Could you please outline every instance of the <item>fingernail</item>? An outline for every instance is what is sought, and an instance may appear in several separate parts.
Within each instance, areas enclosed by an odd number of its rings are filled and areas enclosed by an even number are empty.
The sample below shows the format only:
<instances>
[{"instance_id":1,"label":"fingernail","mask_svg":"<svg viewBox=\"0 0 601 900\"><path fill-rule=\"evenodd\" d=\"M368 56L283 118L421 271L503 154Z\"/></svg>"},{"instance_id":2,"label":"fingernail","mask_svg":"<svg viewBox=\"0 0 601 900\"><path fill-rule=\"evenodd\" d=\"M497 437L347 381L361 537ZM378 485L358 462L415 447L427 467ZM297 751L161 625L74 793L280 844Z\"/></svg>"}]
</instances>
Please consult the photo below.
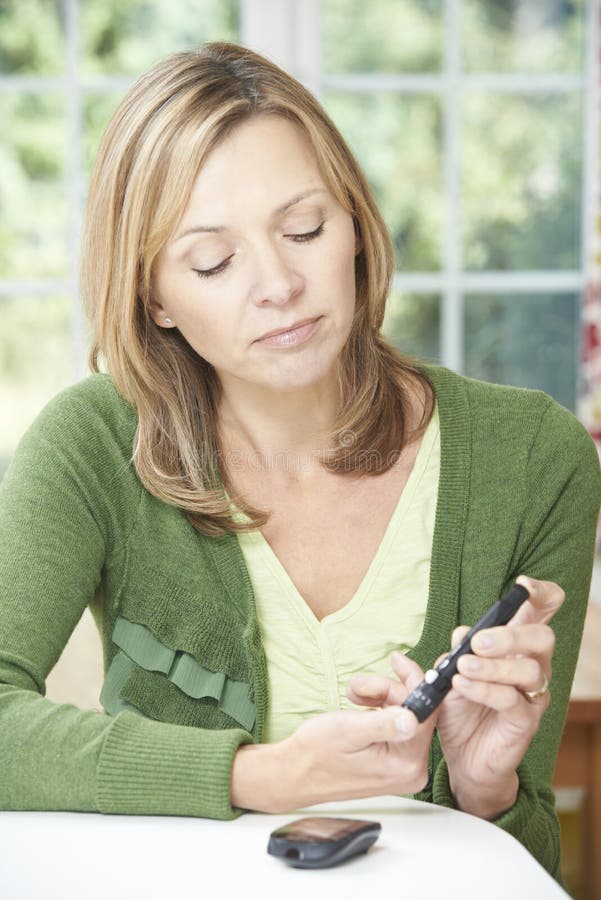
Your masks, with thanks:
<instances>
[{"instance_id":1,"label":"fingernail","mask_svg":"<svg viewBox=\"0 0 601 900\"><path fill-rule=\"evenodd\" d=\"M533 593L535 589L535 585L534 585L531 580L528 576L520 575L520 583L530 592L528 593Z\"/></svg>"},{"instance_id":2,"label":"fingernail","mask_svg":"<svg viewBox=\"0 0 601 900\"><path fill-rule=\"evenodd\" d=\"M465 688L469 688L472 686L473 682L469 679L468 679L463 676L457 676L458 682L459 682L459 686Z\"/></svg>"},{"instance_id":3,"label":"fingernail","mask_svg":"<svg viewBox=\"0 0 601 900\"><path fill-rule=\"evenodd\" d=\"M494 645L494 640L489 634L481 633L474 636L472 640L472 646L478 649L484 650L488 649L492 649Z\"/></svg>"},{"instance_id":4,"label":"fingernail","mask_svg":"<svg viewBox=\"0 0 601 900\"><path fill-rule=\"evenodd\" d=\"M473 658L465 661L464 665L467 670L471 672L477 672L481 667L481 662L477 659Z\"/></svg>"}]
</instances>

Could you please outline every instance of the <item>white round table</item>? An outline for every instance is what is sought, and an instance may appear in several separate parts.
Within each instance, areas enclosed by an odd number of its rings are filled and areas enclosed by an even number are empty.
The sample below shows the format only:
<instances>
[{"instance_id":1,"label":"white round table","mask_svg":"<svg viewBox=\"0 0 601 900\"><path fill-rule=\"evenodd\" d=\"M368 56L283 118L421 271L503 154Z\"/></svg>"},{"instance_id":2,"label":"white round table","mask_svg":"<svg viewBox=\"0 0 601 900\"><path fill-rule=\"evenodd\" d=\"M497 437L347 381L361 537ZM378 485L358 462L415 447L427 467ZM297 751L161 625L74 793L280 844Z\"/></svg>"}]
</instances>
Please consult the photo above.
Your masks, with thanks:
<instances>
[{"instance_id":1,"label":"white round table","mask_svg":"<svg viewBox=\"0 0 601 900\"><path fill-rule=\"evenodd\" d=\"M204 900L336 900L383 900L388 897L406 900L433 900L437 897L486 900L553 900L564 900L568 896L516 839L486 821L449 809L402 798L381 797L364 800L322 804L287 815L245 814L232 822L177 817L111 816L91 813L0 812L0 896L5 900ZM377 843L367 852L335 868L316 870L295 869L268 855L266 849L271 830L304 815L329 815L378 820L383 828Z\"/></svg>"}]
</instances>

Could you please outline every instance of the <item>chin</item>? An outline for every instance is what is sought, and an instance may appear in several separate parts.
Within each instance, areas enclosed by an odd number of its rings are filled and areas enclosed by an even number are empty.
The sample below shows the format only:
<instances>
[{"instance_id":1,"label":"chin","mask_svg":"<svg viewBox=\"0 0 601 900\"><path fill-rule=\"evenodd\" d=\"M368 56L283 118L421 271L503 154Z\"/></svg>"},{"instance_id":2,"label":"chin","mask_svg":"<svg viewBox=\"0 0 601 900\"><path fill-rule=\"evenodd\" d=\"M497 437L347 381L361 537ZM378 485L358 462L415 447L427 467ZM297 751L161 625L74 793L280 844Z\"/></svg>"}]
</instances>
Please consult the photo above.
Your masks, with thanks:
<instances>
[{"instance_id":1,"label":"chin","mask_svg":"<svg viewBox=\"0 0 601 900\"><path fill-rule=\"evenodd\" d=\"M277 372L274 380L269 380L269 386L281 393L290 393L299 391L308 390L335 379L335 366L334 361L328 366L322 363L318 366L312 367L306 364L299 366L298 371Z\"/></svg>"}]
</instances>

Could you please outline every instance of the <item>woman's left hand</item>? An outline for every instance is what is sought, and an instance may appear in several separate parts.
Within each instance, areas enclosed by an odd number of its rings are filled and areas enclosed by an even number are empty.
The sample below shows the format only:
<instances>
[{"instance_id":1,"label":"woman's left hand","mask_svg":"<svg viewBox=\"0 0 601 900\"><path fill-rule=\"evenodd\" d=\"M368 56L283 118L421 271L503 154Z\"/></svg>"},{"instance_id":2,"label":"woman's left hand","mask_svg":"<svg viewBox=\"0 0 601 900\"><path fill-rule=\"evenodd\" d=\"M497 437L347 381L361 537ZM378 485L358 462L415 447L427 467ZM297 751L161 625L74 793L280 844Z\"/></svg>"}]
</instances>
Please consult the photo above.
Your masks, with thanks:
<instances>
[{"instance_id":1,"label":"woman's left hand","mask_svg":"<svg viewBox=\"0 0 601 900\"><path fill-rule=\"evenodd\" d=\"M458 674L453 677L453 688L442 706L438 722L438 732L448 769L451 789L459 808L490 819L511 806L516 799L518 786L517 770L550 702L550 693L546 689L540 697L530 698L525 692L538 692L550 683L555 636L548 624L566 598L564 592L556 583L520 576L516 580L529 590L530 596L507 626L496 627L479 632L472 641L472 654L467 654L458 661ZM454 630L452 644L456 645L468 629L463 627Z\"/></svg>"},{"instance_id":2,"label":"woman's left hand","mask_svg":"<svg viewBox=\"0 0 601 900\"><path fill-rule=\"evenodd\" d=\"M554 634L548 624L563 602L565 594L557 584L520 576L515 580L529 589L530 597L521 607L508 625L484 630L474 637L472 644L473 653L464 655L458 663L458 674L453 677L453 688L441 705L437 727L443 753L447 764L451 789L458 808L484 818L493 818L513 805L517 797L518 783L517 770L550 702L549 690L533 700L525 692L537 692L551 681L551 662L554 646ZM395 697L394 682L379 678L351 679L348 695L355 703L376 706L400 701ZM404 680L416 664L397 652L392 657L393 669ZM453 648L470 628L461 627L454 630L452 644ZM383 681L389 682L384 691Z\"/></svg>"}]
</instances>

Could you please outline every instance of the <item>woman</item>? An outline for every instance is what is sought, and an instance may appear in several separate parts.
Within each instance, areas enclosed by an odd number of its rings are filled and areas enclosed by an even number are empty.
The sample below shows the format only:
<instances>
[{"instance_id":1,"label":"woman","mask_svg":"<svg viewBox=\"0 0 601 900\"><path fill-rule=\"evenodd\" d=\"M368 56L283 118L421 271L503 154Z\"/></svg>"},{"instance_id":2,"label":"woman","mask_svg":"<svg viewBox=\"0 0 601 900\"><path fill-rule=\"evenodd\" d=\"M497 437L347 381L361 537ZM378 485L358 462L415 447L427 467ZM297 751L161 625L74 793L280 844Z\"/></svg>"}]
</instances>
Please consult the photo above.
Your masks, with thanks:
<instances>
[{"instance_id":1,"label":"woman","mask_svg":"<svg viewBox=\"0 0 601 900\"><path fill-rule=\"evenodd\" d=\"M231 817L246 809L287 811L325 800L408 793L497 821L559 878L559 834L550 782L571 684L589 587L601 481L595 447L579 421L545 394L477 382L399 355L380 335L392 267L391 244L366 182L343 140L315 99L288 75L246 48L211 43L197 53L177 53L140 78L118 108L104 135L90 189L83 257L83 289L94 332L93 375L52 401L24 437L3 485L0 518L0 738L5 765L0 776L0 806L5 809L60 809ZM461 634L517 578L532 594L509 626L482 632L474 654L464 657L452 691L435 715L421 725L400 704L428 668ZM44 700L44 681L87 604L103 636L106 677L101 699L108 716ZM553 696L548 692L555 635Z\"/></svg>"}]
</instances>

